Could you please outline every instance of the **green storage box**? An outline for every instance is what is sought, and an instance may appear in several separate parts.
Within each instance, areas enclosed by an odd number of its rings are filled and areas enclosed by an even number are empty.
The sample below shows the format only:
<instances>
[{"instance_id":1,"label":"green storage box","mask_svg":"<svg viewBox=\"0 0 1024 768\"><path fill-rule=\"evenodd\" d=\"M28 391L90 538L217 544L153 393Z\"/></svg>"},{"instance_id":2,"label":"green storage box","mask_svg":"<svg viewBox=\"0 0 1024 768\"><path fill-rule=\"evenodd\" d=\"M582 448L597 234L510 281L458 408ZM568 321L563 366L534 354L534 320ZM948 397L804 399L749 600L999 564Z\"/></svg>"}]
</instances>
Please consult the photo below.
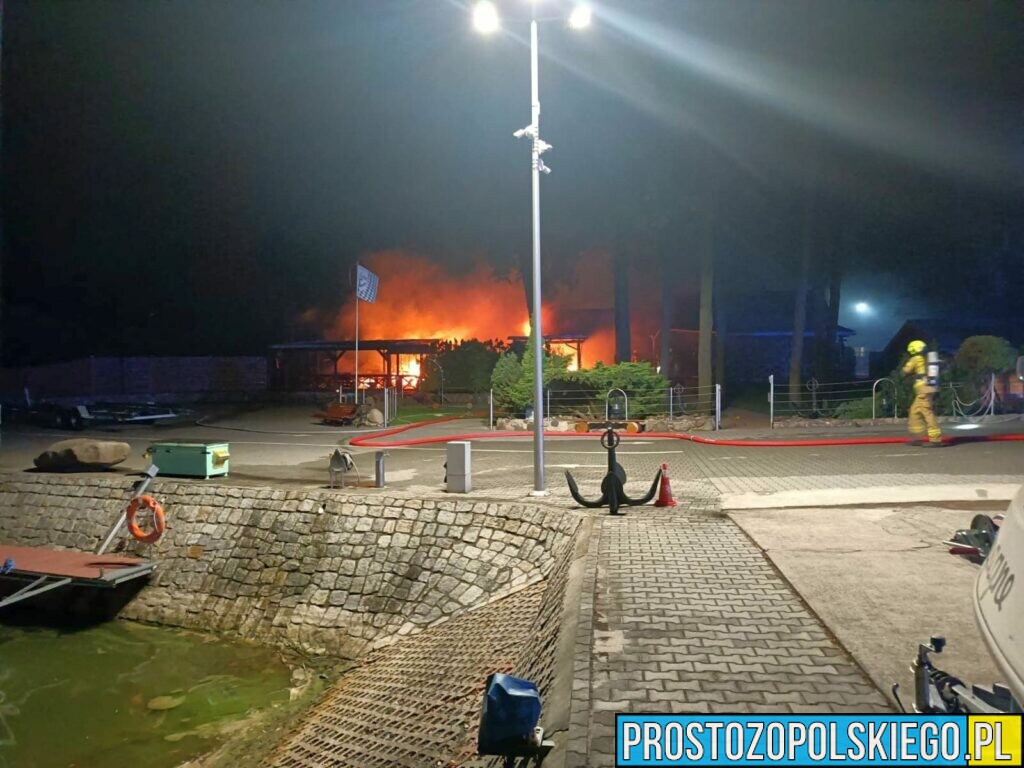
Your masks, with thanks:
<instances>
[{"instance_id":1,"label":"green storage box","mask_svg":"<svg viewBox=\"0 0 1024 768\"><path fill-rule=\"evenodd\" d=\"M158 467L160 475L206 478L213 476L227 476L229 469L229 444L225 442L212 443L192 442L169 442L152 444L147 452L152 462Z\"/></svg>"}]
</instances>

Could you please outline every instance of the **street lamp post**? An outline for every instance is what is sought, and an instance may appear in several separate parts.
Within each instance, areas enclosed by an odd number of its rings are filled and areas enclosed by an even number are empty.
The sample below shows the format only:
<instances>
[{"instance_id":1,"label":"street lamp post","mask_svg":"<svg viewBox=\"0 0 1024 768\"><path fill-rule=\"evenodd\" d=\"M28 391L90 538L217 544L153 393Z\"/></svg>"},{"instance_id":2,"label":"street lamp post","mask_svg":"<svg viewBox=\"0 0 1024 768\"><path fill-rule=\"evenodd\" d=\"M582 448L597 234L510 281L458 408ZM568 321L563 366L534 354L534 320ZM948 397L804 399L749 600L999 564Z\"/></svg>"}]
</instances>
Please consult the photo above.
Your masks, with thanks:
<instances>
[{"instance_id":1,"label":"street lamp post","mask_svg":"<svg viewBox=\"0 0 1024 768\"><path fill-rule=\"evenodd\" d=\"M534 355L534 494L545 493L543 373L543 353L540 229L540 171L550 172L541 159L541 154L549 147L539 137L540 104L539 97L538 30L536 18L531 18L531 84L532 192L532 336Z\"/></svg>"},{"instance_id":2,"label":"street lamp post","mask_svg":"<svg viewBox=\"0 0 1024 768\"><path fill-rule=\"evenodd\" d=\"M540 156L552 147L540 138L540 123L538 25L534 0L530 26L531 82L531 124L513 133L516 138L528 137L531 141L532 199L532 304L531 337L534 353L534 495L546 495L544 457L543 345L540 229L540 173L551 173ZM480 0L474 8L474 22L478 30L484 33L496 32L500 25L497 9L491 0ZM581 29L589 25L591 18L590 7L582 3L575 6L567 21L573 29Z\"/></svg>"}]
</instances>

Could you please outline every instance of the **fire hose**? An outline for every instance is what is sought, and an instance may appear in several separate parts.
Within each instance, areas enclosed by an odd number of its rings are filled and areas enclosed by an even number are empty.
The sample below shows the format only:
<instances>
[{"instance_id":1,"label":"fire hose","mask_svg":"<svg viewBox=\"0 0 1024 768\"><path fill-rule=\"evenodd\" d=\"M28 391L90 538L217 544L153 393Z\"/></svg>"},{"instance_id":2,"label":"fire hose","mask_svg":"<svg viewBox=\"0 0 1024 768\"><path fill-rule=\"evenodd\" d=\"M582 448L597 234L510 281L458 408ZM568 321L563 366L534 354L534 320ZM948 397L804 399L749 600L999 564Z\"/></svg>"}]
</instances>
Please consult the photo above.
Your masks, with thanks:
<instances>
[{"instance_id":1,"label":"fire hose","mask_svg":"<svg viewBox=\"0 0 1024 768\"><path fill-rule=\"evenodd\" d=\"M808 439L787 441L777 440L726 440L685 433L656 432L621 435L624 440L648 439L653 438L687 440L695 443L731 447L772 448L795 447L820 447L868 445L903 444L911 442L913 438L904 436L821 439ZM434 424L452 421L462 417L452 416L416 423L355 438L349 444L356 447L406 447L466 440L523 438L532 438L533 431L502 431L472 432L453 435L441 435L392 441L386 438ZM1024 434L976 435L959 437L943 436L943 442L949 444L977 442L1007 442L1024 441ZM570 433L546 430L543 435L554 438L590 437L598 440L603 432Z\"/></svg>"}]
</instances>

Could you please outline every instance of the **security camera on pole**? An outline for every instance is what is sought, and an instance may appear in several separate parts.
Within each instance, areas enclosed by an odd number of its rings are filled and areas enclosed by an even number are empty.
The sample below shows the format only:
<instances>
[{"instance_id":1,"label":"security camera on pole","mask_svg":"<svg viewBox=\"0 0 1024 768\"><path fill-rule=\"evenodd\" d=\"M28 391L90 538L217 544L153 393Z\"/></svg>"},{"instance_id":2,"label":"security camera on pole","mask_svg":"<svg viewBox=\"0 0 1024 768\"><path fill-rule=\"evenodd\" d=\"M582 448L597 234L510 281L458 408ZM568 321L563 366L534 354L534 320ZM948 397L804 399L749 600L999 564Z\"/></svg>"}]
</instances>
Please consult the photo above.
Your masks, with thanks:
<instances>
[{"instance_id":1,"label":"security camera on pole","mask_svg":"<svg viewBox=\"0 0 1024 768\"><path fill-rule=\"evenodd\" d=\"M516 138L531 138L533 255L531 339L534 351L534 488L533 495L546 495L544 460L543 343L542 320L540 230L540 173L550 174L550 170L541 159L541 155L553 147L541 139L539 133L540 114L538 48L538 23L534 6L530 22L531 65L531 93L532 119L530 125L513 133ZM473 21L477 31L486 34L496 32L501 26L496 4L490 0L481 0L474 6ZM583 29L591 23L591 9L586 3L579 3L573 9L568 19L569 26L574 29Z\"/></svg>"}]
</instances>

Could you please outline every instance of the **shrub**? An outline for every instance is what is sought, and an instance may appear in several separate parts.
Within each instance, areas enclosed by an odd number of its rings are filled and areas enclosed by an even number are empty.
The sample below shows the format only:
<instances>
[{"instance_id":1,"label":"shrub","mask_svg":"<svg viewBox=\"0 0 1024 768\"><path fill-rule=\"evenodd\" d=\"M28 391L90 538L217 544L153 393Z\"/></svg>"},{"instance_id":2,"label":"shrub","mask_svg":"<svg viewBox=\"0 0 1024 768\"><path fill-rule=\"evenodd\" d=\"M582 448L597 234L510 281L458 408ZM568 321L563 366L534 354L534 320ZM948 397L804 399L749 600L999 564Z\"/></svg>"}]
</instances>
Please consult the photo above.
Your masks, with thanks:
<instances>
[{"instance_id":1,"label":"shrub","mask_svg":"<svg viewBox=\"0 0 1024 768\"><path fill-rule=\"evenodd\" d=\"M854 400L845 401L839 404L834 412L837 419L870 419L872 416L872 397L867 397ZM879 407L881 404L881 397L879 397ZM891 410L887 415L891 415Z\"/></svg>"},{"instance_id":2,"label":"shrub","mask_svg":"<svg viewBox=\"0 0 1024 768\"><path fill-rule=\"evenodd\" d=\"M606 396L611 389L620 389L625 391L629 399L629 418L644 418L655 413L665 412L667 408L666 393L669 383L648 363L624 363L608 366L598 363L593 368L575 372L566 371L563 375L552 380L549 384L553 394L553 410L559 402L563 410L593 417L604 417Z\"/></svg>"},{"instance_id":3,"label":"shrub","mask_svg":"<svg viewBox=\"0 0 1024 768\"><path fill-rule=\"evenodd\" d=\"M642 418L666 410L666 393L669 383L648 363L624 363L608 366L599 363L589 370L570 371L571 356L544 354L544 386L552 391L552 410L592 416L603 416L606 396L610 389L622 389L629 396L630 418ZM491 378L495 406L502 410L520 413L533 403L533 346L528 344L521 360L512 350L502 354L495 365Z\"/></svg>"},{"instance_id":4,"label":"shrub","mask_svg":"<svg viewBox=\"0 0 1024 768\"><path fill-rule=\"evenodd\" d=\"M980 385L992 374L1002 373L1014 367L1017 355L1012 345L1004 338L993 336L973 336L964 340L959 349L954 360L955 378Z\"/></svg>"},{"instance_id":5,"label":"shrub","mask_svg":"<svg viewBox=\"0 0 1024 768\"><path fill-rule=\"evenodd\" d=\"M526 391L521 386L523 375L523 369L518 357L515 352L509 351L500 356L492 372L491 382L495 405L498 409L517 411L522 410L530 398Z\"/></svg>"},{"instance_id":6,"label":"shrub","mask_svg":"<svg viewBox=\"0 0 1024 768\"><path fill-rule=\"evenodd\" d=\"M520 413L533 403L534 373L534 360L532 343L527 345L521 361L513 351L506 352L499 357L491 376L491 384L494 394L495 407L502 410ZM550 386L553 381L568 378L570 358L566 356L545 354L542 361L544 386Z\"/></svg>"},{"instance_id":7,"label":"shrub","mask_svg":"<svg viewBox=\"0 0 1024 768\"><path fill-rule=\"evenodd\" d=\"M957 385L956 395L963 401L974 401L987 389L991 375L998 374L1014 368L1016 360L1016 351L1008 341L1000 337L985 335L979 335L965 339L958 350L951 366L950 377Z\"/></svg>"},{"instance_id":8,"label":"shrub","mask_svg":"<svg viewBox=\"0 0 1024 768\"><path fill-rule=\"evenodd\" d=\"M623 390L629 398L631 418L644 418L654 413L660 413L667 409L665 398L669 382L648 362L635 363L630 362L607 366L599 363L591 369L581 372L583 378L595 392L602 414L608 390L617 389Z\"/></svg>"},{"instance_id":9,"label":"shrub","mask_svg":"<svg viewBox=\"0 0 1024 768\"><path fill-rule=\"evenodd\" d=\"M458 344L443 347L436 356L437 361L443 370L444 388L449 391L479 393L489 390L493 371L499 358L499 352L492 343L471 339ZM440 386L441 374L437 367L428 362L423 373L423 390L429 392L437 392Z\"/></svg>"}]
</instances>

